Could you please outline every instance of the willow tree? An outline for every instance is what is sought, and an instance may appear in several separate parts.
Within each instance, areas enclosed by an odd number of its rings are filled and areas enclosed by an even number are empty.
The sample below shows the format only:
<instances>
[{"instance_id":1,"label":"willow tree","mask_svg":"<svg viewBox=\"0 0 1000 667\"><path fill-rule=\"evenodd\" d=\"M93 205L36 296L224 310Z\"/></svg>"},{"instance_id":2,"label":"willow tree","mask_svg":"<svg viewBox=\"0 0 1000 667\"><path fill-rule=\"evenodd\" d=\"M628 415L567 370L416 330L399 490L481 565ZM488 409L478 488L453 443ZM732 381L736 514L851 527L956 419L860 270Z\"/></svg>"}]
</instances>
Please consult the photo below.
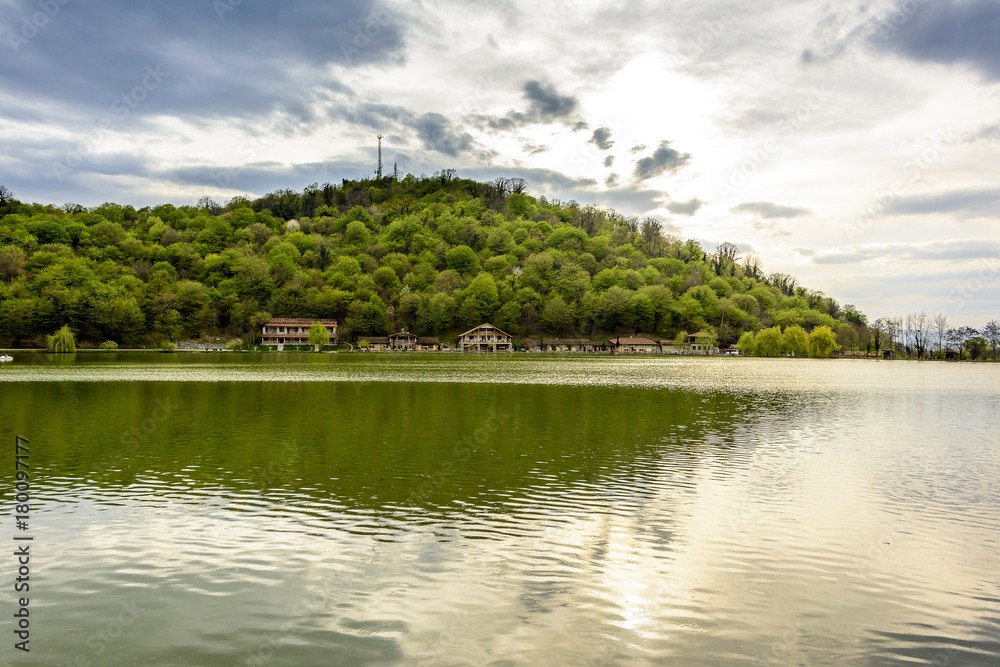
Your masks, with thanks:
<instances>
[{"instance_id":1,"label":"willow tree","mask_svg":"<svg viewBox=\"0 0 1000 667\"><path fill-rule=\"evenodd\" d=\"M809 355L812 357L823 358L833 357L835 351L839 348L836 335L830 327L824 325L813 330L809 337L808 342Z\"/></svg>"},{"instance_id":2,"label":"willow tree","mask_svg":"<svg viewBox=\"0 0 1000 667\"><path fill-rule=\"evenodd\" d=\"M49 352L56 353L70 353L75 352L75 338L68 325L65 325L54 334L47 337L47 348Z\"/></svg>"},{"instance_id":3,"label":"willow tree","mask_svg":"<svg viewBox=\"0 0 1000 667\"><path fill-rule=\"evenodd\" d=\"M329 341L329 335L325 326L319 322L314 322L310 328L308 338L308 343L313 346L318 351L319 346L326 345Z\"/></svg>"}]
</instances>

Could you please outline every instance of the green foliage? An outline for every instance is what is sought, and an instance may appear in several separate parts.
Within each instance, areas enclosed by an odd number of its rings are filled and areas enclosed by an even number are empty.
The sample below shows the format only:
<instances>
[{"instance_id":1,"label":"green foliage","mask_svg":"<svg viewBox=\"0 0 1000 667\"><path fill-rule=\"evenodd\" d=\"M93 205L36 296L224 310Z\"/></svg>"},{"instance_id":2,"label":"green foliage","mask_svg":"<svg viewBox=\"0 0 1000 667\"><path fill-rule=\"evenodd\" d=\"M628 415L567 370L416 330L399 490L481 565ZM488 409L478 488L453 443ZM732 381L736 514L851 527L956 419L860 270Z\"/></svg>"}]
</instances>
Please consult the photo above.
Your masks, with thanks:
<instances>
[{"instance_id":1,"label":"green foliage","mask_svg":"<svg viewBox=\"0 0 1000 667\"><path fill-rule=\"evenodd\" d=\"M319 322L314 322L310 327L308 341L309 345L318 346L326 345L329 341L329 334L326 327Z\"/></svg>"},{"instance_id":2,"label":"green foliage","mask_svg":"<svg viewBox=\"0 0 1000 667\"><path fill-rule=\"evenodd\" d=\"M809 349L809 338L804 329L796 325L786 327L782 339L784 351L796 355L804 355L808 353Z\"/></svg>"},{"instance_id":3,"label":"green foliage","mask_svg":"<svg viewBox=\"0 0 1000 667\"><path fill-rule=\"evenodd\" d=\"M679 330L704 332L703 340L742 341L763 325L801 331L787 341L803 354L802 335L829 326L842 346L866 320L850 305L840 310L832 300L798 286L790 276L745 269L741 261L721 264L692 241L649 242L620 214L585 206L553 204L523 191L460 179L450 170L431 177L353 181L310 186L302 194L283 189L253 200L236 197L224 207L162 205L139 210L111 203L66 213L51 207L6 204L0 211L0 333L4 343L37 345L54 329L67 324L82 342L136 345L203 337L257 339L262 322L272 317L336 318L348 337L383 335L402 326L423 335L442 335L489 320L514 335L605 336L637 333L661 338ZM774 333L764 335L764 354L778 354L787 343L779 333L776 352L768 342Z\"/></svg>"},{"instance_id":4,"label":"green foliage","mask_svg":"<svg viewBox=\"0 0 1000 667\"><path fill-rule=\"evenodd\" d=\"M837 337L833 330L827 326L820 326L812 331L808 340L808 351L810 357L826 358L834 356L834 352L840 348L837 342Z\"/></svg>"},{"instance_id":5,"label":"green foliage","mask_svg":"<svg viewBox=\"0 0 1000 667\"><path fill-rule=\"evenodd\" d=\"M478 258L475 252L469 247L465 245L460 245L449 250L446 254L446 259L448 268L460 274L476 274L480 269Z\"/></svg>"},{"instance_id":6,"label":"green foliage","mask_svg":"<svg viewBox=\"0 0 1000 667\"><path fill-rule=\"evenodd\" d=\"M76 351L75 337L68 325L65 325L52 335L47 337L47 350L52 353L71 353Z\"/></svg>"},{"instance_id":7,"label":"green foliage","mask_svg":"<svg viewBox=\"0 0 1000 667\"><path fill-rule=\"evenodd\" d=\"M772 357L778 356L784 348L784 343L780 328L776 327L772 327L760 331L756 335L754 346L754 353L757 356Z\"/></svg>"}]
</instances>

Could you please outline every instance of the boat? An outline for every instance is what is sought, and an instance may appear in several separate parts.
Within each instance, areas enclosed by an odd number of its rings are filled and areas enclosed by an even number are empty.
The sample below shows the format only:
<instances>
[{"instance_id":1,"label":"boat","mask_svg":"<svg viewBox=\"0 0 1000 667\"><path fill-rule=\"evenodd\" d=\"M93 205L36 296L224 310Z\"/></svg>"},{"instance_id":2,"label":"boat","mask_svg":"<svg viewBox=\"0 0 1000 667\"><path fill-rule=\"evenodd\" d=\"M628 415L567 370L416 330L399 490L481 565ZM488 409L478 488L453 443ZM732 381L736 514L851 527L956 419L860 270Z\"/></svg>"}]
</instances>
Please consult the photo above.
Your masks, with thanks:
<instances>
[{"instance_id":1,"label":"boat","mask_svg":"<svg viewBox=\"0 0 1000 667\"><path fill-rule=\"evenodd\" d=\"M0 362L5 362L12 361L14 357L7 355L0 355Z\"/></svg>"}]
</instances>

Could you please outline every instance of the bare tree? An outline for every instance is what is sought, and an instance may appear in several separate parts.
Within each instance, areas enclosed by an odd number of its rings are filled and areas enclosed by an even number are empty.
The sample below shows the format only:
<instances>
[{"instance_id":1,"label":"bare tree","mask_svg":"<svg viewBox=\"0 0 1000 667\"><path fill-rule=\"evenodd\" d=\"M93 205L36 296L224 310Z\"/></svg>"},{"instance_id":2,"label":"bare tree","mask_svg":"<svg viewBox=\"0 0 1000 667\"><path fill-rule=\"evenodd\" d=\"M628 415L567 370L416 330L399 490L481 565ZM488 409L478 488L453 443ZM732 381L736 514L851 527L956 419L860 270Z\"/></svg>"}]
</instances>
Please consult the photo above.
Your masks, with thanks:
<instances>
[{"instance_id":1,"label":"bare tree","mask_svg":"<svg viewBox=\"0 0 1000 667\"><path fill-rule=\"evenodd\" d=\"M886 336L885 347L894 353L896 350L896 343L903 326L901 317L897 317L895 318L886 318Z\"/></svg>"},{"instance_id":2,"label":"bare tree","mask_svg":"<svg viewBox=\"0 0 1000 667\"><path fill-rule=\"evenodd\" d=\"M925 312L908 315L908 323L907 328L910 332L912 341L917 353L917 358L922 358L927 348L930 321Z\"/></svg>"},{"instance_id":3,"label":"bare tree","mask_svg":"<svg viewBox=\"0 0 1000 667\"><path fill-rule=\"evenodd\" d=\"M4 205L14 198L12 192L5 186L0 184L0 205Z\"/></svg>"},{"instance_id":4,"label":"bare tree","mask_svg":"<svg viewBox=\"0 0 1000 667\"><path fill-rule=\"evenodd\" d=\"M660 222L652 218L647 217L643 220L640 231L647 245L647 253L652 256L655 248L658 246L662 238L662 226Z\"/></svg>"},{"instance_id":5,"label":"bare tree","mask_svg":"<svg viewBox=\"0 0 1000 667\"><path fill-rule=\"evenodd\" d=\"M753 254L747 254L743 259L742 267L745 275L756 280L760 279L762 275L762 263L759 257Z\"/></svg>"},{"instance_id":6,"label":"bare tree","mask_svg":"<svg viewBox=\"0 0 1000 667\"><path fill-rule=\"evenodd\" d=\"M996 360L996 354L998 345L1000 345L1000 323L994 320L992 320L983 327L981 334L987 340L991 347L993 360Z\"/></svg>"},{"instance_id":7,"label":"bare tree","mask_svg":"<svg viewBox=\"0 0 1000 667\"><path fill-rule=\"evenodd\" d=\"M889 326L885 318L879 318L868 326L870 339L875 351L875 355L879 357L880 351L885 344L888 338L888 330Z\"/></svg>"},{"instance_id":8,"label":"bare tree","mask_svg":"<svg viewBox=\"0 0 1000 667\"><path fill-rule=\"evenodd\" d=\"M946 336L949 329L949 324L947 316L943 314L939 314L934 317L933 324L934 330L937 334L938 344L937 350L939 354L943 355Z\"/></svg>"},{"instance_id":9,"label":"bare tree","mask_svg":"<svg viewBox=\"0 0 1000 667\"><path fill-rule=\"evenodd\" d=\"M717 251L712 257L712 265L716 274L720 276L733 274L738 260L738 246L728 242L724 242L717 247Z\"/></svg>"}]
</instances>

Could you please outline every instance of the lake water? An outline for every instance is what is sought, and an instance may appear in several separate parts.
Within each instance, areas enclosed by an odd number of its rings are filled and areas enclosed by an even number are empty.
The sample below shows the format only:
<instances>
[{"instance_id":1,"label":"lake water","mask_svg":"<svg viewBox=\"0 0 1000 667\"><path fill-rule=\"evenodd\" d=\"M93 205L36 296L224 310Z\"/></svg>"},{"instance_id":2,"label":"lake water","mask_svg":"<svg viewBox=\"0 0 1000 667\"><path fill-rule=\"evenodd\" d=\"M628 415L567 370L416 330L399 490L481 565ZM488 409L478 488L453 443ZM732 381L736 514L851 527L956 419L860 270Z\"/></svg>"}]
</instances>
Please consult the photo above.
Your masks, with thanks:
<instances>
[{"instance_id":1,"label":"lake water","mask_svg":"<svg viewBox=\"0 0 1000 667\"><path fill-rule=\"evenodd\" d=\"M10 452L0 466L5 502L2 540L30 535L30 655L14 650L15 556L6 556L0 663L12 665L739 665L1000 665L1000 365L833 360L337 354L80 354L63 358L23 355L0 367L0 430ZM15 434L30 438L32 504L27 532L12 525Z\"/></svg>"}]
</instances>

